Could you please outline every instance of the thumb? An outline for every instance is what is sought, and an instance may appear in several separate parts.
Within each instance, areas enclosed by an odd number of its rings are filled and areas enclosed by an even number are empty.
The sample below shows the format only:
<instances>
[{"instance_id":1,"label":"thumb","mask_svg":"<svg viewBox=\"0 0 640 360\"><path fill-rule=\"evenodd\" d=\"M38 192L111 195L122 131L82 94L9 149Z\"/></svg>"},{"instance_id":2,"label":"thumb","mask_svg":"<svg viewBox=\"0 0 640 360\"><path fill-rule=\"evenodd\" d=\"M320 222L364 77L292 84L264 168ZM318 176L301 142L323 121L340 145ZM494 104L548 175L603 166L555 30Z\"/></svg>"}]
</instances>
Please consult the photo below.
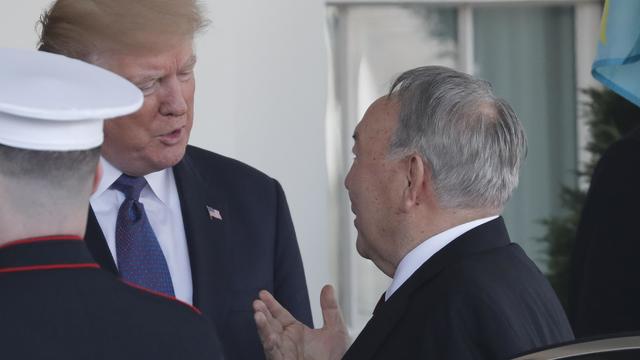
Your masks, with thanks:
<instances>
[{"instance_id":1,"label":"thumb","mask_svg":"<svg viewBox=\"0 0 640 360\"><path fill-rule=\"evenodd\" d=\"M346 326L343 319L341 310L336 299L334 288L330 285L326 285L321 289L320 300L324 324L323 327L346 332Z\"/></svg>"}]
</instances>

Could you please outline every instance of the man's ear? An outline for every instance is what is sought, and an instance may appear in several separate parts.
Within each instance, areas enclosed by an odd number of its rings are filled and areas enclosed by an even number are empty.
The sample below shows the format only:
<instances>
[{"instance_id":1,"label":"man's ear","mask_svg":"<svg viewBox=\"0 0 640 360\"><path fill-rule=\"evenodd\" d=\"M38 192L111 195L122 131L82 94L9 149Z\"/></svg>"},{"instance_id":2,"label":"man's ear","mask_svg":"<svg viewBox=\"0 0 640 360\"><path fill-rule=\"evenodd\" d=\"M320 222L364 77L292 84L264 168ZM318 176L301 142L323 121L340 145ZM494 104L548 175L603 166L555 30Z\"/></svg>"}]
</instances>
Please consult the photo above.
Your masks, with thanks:
<instances>
[{"instance_id":1,"label":"man's ear","mask_svg":"<svg viewBox=\"0 0 640 360\"><path fill-rule=\"evenodd\" d=\"M419 155L414 153L408 157L405 161L407 161L406 182L406 186L404 190L404 204L407 209L411 207L418 206L424 199L427 188L427 182L430 178L429 169L423 160Z\"/></svg>"},{"instance_id":2,"label":"man's ear","mask_svg":"<svg viewBox=\"0 0 640 360\"><path fill-rule=\"evenodd\" d=\"M92 195L96 191L101 180L103 175L103 168L100 161L99 163L98 161L95 172L93 182L92 191Z\"/></svg>"}]
</instances>

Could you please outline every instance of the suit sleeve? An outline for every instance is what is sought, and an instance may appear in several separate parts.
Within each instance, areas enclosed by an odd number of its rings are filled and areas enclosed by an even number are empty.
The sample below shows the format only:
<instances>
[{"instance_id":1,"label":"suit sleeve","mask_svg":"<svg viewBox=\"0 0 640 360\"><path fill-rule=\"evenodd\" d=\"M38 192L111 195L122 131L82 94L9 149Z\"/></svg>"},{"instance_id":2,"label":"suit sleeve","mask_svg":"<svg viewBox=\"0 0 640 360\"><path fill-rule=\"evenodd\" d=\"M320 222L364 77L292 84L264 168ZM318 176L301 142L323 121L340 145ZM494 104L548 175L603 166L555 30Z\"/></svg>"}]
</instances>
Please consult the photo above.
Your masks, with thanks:
<instances>
[{"instance_id":1,"label":"suit sleeve","mask_svg":"<svg viewBox=\"0 0 640 360\"><path fill-rule=\"evenodd\" d=\"M285 308L289 310L294 317L308 326L313 327L312 317L303 265L295 232L292 220L284 192L280 184L274 179L277 195L277 212L275 262L274 275L274 296Z\"/></svg>"}]
</instances>

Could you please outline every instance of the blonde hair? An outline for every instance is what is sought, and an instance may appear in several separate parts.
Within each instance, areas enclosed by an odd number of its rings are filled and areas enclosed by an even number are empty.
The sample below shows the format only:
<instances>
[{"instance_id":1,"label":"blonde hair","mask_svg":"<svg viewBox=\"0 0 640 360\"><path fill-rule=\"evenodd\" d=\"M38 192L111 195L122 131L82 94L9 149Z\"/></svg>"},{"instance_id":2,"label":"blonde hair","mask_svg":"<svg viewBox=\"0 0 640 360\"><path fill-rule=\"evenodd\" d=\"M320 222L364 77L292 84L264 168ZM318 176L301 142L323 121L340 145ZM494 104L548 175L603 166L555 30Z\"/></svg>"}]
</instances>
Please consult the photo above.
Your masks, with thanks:
<instances>
[{"instance_id":1,"label":"blonde hair","mask_svg":"<svg viewBox=\"0 0 640 360\"><path fill-rule=\"evenodd\" d=\"M209 21L203 14L203 9L198 0L57 0L42 15L38 23L40 29L39 50L60 54L92 62L93 57L107 51L121 51L155 49L166 46L170 40L192 38L207 27Z\"/></svg>"}]
</instances>

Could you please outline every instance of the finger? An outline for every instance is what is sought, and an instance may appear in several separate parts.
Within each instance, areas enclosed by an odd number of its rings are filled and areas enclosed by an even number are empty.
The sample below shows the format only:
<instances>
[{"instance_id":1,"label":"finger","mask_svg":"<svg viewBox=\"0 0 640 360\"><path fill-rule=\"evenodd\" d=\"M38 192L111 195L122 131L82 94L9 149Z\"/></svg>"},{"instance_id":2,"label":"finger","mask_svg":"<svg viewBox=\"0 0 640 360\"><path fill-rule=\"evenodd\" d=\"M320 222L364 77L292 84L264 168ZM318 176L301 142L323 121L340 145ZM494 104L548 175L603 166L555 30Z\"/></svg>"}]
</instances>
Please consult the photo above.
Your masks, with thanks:
<instances>
[{"instance_id":1,"label":"finger","mask_svg":"<svg viewBox=\"0 0 640 360\"><path fill-rule=\"evenodd\" d=\"M279 322L270 316L269 312L264 303L260 300L255 300L253 306L255 311L254 315L254 319L259 337L263 347L266 358L270 360L281 358L280 349L281 343L280 345L283 330Z\"/></svg>"},{"instance_id":2,"label":"finger","mask_svg":"<svg viewBox=\"0 0 640 360\"><path fill-rule=\"evenodd\" d=\"M273 321L273 317L271 313L265 303L261 300L254 300L253 304L252 305L254 312L254 313L261 312L266 318L266 320L270 322Z\"/></svg>"},{"instance_id":3,"label":"finger","mask_svg":"<svg viewBox=\"0 0 640 360\"><path fill-rule=\"evenodd\" d=\"M266 306L272 316L280 322L283 327L285 327L298 321L266 290L262 290L259 294L260 299Z\"/></svg>"},{"instance_id":4,"label":"finger","mask_svg":"<svg viewBox=\"0 0 640 360\"><path fill-rule=\"evenodd\" d=\"M263 312L255 312L254 315L254 320L256 324L257 331L265 352L268 352L274 349L277 341L276 336L273 332Z\"/></svg>"},{"instance_id":5,"label":"finger","mask_svg":"<svg viewBox=\"0 0 640 360\"><path fill-rule=\"evenodd\" d=\"M265 357L268 360L284 360L284 357L281 351L280 335L272 332L269 326L269 324L262 312L258 312L254 314L254 320L256 323L260 340L262 344Z\"/></svg>"},{"instance_id":6,"label":"finger","mask_svg":"<svg viewBox=\"0 0 640 360\"><path fill-rule=\"evenodd\" d=\"M337 301L334 288L330 285L326 285L321 289L320 300L324 324L322 328L329 328L347 332L346 331L346 326L343 319L341 310Z\"/></svg>"}]
</instances>

